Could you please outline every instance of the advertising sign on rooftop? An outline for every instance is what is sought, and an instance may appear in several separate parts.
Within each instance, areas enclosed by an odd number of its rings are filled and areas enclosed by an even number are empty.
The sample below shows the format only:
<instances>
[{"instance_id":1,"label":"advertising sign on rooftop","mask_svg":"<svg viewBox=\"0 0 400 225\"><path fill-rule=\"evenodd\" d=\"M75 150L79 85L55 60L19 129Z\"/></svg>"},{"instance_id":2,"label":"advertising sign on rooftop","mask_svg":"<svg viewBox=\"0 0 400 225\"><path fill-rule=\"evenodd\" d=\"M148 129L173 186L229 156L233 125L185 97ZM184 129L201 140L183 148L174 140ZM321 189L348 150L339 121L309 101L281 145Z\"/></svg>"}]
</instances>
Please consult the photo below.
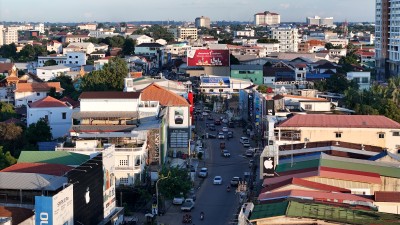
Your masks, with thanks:
<instances>
[{"instance_id":1,"label":"advertising sign on rooftop","mask_svg":"<svg viewBox=\"0 0 400 225\"><path fill-rule=\"evenodd\" d=\"M230 60L229 50L215 50L201 49L198 49L194 50L188 50L187 57L187 65L190 66L216 66L229 67L230 63L229 59Z\"/></svg>"}]
</instances>

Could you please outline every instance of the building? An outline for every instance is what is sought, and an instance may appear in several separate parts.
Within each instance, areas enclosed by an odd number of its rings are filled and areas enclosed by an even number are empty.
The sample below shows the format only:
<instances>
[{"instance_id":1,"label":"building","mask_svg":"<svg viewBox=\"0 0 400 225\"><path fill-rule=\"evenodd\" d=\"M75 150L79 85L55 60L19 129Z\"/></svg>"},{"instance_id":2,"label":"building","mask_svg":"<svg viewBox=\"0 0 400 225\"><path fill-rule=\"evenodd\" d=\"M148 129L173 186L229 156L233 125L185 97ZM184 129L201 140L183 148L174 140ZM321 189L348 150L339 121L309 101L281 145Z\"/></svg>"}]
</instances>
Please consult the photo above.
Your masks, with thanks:
<instances>
[{"instance_id":1,"label":"building","mask_svg":"<svg viewBox=\"0 0 400 225\"><path fill-rule=\"evenodd\" d=\"M70 43L67 47L63 49L63 54L65 54L69 52L83 52L87 54L90 54L95 51L95 47L93 43L89 42L85 42L79 43L80 42L76 43Z\"/></svg>"},{"instance_id":2,"label":"building","mask_svg":"<svg viewBox=\"0 0 400 225\"><path fill-rule=\"evenodd\" d=\"M92 31L96 30L97 26L97 24L92 23L88 23L86 24L80 24L75 27L78 29L83 30L87 30Z\"/></svg>"},{"instance_id":3,"label":"building","mask_svg":"<svg viewBox=\"0 0 400 225\"><path fill-rule=\"evenodd\" d=\"M8 26L4 28L1 25L1 27L0 28L2 28L0 33L2 33L0 36L2 36L2 41L0 41L0 44L4 45L8 45L12 43L18 43L18 31L19 27L13 26Z\"/></svg>"},{"instance_id":4,"label":"building","mask_svg":"<svg viewBox=\"0 0 400 225\"><path fill-rule=\"evenodd\" d=\"M62 43L61 43L56 40L52 40L47 43L47 51L51 52L53 51L57 54L63 53L62 52Z\"/></svg>"},{"instance_id":5,"label":"building","mask_svg":"<svg viewBox=\"0 0 400 225\"><path fill-rule=\"evenodd\" d=\"M314 16L316 17L307 17L306 20L307 25L312 26L314 25L319 26L333 26L333 17L322 18L318 16Z\"/></svg>"},{"instance_id":6,"label":"building","mask_svg":"<svg viewBox=\"0 0 400 225\"><path fill-rule=\"evenodd\" d=\"M34 102L28 104L27 111L27 126L31 125L30 124L38 122L43 117L48 123L51 129L52 137L55 139L61 137L67 136L69 134L69 130L72 124L72 106L67 102L63 102L49 96Z\"/></svg>"},{"instance_id":7,"label":"building","mask_svg":"<svg viewBox=\"0 0 400 225\"><path fill-rule=\"evenodd\" d=\"M233 78L243 79L247 79L254 83L255 84L259 85L263 84L263 66L261 65L231 65L231 73L230 77Z\"/></svg>"},{"instance_id":8,"label":"building","mask_svg":"<svg viewBox=\"0 0 400 225\"><path fill-rule=\"evenodd\" d=\"M371 85L371 73L369 72L348 72L347 75L347 79L349 80L353 80L359 85L359 89L362 90L369 90L369 89Z\"/></svg>"},{"instance_id":9,"label":"building","mask_svg":"<svg viewBox=\"0 0 400 225\"><path fill-rule=\"evenodd\" d=\"M269 38L278 40L280 45L280 47L279 51L282 52L298 52L299 37L298 30L297 28L285 27L279 27L275 28L271 28L268 34Z\"/></svg>"},{"instance_id":10,"label":"building","mask_svg":"<svg viewBox=\"0 0 400 225\"><path fill-rule=\"evenodd\" d=\"M198 28L202 27L209 28L210 28L210 18L202 16L201 17L197 17L195 20L195 27Z\"/></svg>"},{"instance_id":11,"label":"building","mask_svg":"<svg viewBox=\"0 0 400 225\"><path fill-rule=\"evenodd\" d=\"M370 115L335 115L313 114L308 114L306 115L296 115L279 124L275 130L275 140L278 145L303 142L305 140L313 142L334 140L348 142L354 142L355 139L359 144L379 146L379 147L386 148L392 153L396 153L400 147L398 143L400 139L400 124L384 116Z\"/></svg>"},{"instance_id":12,"label":"building","mask_svg":"<svg viewBox=\"0 0 400 225\"><path fill-rule=\"evenodd\" d=\"M146 35L129 35L128 37L133 39L136 43L136 46L144 43L153 43L154 41L154 39Z\"/></svg>"},{"instance_id":13,"label":"building","mask_svg":"<svg viewBox=\"0 0 400 225\"><path fill-rule=\"evenodd\" d=\"M268 12L270 11L266 11L262 13L258 13L254 15L254 22L256 26L277 25L281 24L280 23L280 16L278 13Z\"/></svg>"},{"instance_id":14,"label":"building","mask_svg":"<svg viewBox=\"0 0 400 225\"><path fill-rule=\"evenodd\" d=\"M67 52L66 55L56 55L42 56L38 56L38 61L37 66L39 67L43 67L46 62L50 60L55 60L58 66L59 65L68 65L79 66L86 65L86 54L83 52Z\"/></svg>"},{"instance_id":15,"label":"building","mask_svg":"<svg viewBox=\"0 0 400 225\"><path fill-rule=\"evenodd\" d=\"M135 46L135 54L137 54L142 55L140 54L147 55L158 55L160 51L164 51L165 47L162 45L158 43L142 43L142 44Z\"/></svg>"},{"instance_id":16,"label":"building","mask_svg":"<svg viewBox=\"0 0 400 225\"><path fill-rule=\"evenodd\" d=\"M85 41L83 40L88 40L90 37L87 35L68 35L66 36L65 37L65 41L63 42L70 43L81 43Z\"/></svg>"},{"instance_id":17,"label":"building","mask_svg":"<svg viewBox=\"0 0 400 225\"><path fill-rule=\"evenodd\" d=\"M197 28L183 27L179 27L177 28L169 29L169 33L170 31L178 41L181 40L189 40L187 39L197 40L198 38L198 33Z\"/></svg>"},{"instance_id":18,"label":"building","mask_svg":"<svg viewBox=\"0 0 400 225\"><path fill-rule=\"evenodd\" d=\"M79 66L75 67L68 66L60 64L60 65L49 66L43 67L39 67L36 69L37 73L36 73L38 77L44 81L48 81L57 77L58 76L65 74L70 71L79 71L80 67Z\"/></svg>"},{"instance_id":19,"label":"building","mask_svg":"<svg viewBox=\"0 0 400 225\"><path fill-rule=\"evenodd\" d=\"M14 103L16 107L22 106L26 106L30 103L37 101L46 97L52 88L55 88L56 93L60 93L64 90L61 87L60 82L48 82L46 83L17 83L15 87L14 94L15 103Z\"/></svg>"}]
</instances>

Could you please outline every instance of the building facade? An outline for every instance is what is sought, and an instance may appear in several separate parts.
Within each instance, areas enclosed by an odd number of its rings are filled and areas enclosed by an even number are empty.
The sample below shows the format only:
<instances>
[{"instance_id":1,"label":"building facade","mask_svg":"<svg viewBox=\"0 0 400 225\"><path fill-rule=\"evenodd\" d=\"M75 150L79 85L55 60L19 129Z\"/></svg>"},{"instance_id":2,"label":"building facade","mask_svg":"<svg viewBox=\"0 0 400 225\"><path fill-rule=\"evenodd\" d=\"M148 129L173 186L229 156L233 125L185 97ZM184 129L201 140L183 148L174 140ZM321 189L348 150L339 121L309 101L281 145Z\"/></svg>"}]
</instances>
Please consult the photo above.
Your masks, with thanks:
<instances>
[{"instance_id":1,"label":"building facade","mask_svg":"<svg viewBox=\"0 0 400 225\"><path fill-rule=\"evenodd\" d=\"M333 26L333 17L330 17L322 18L318 16L313 16L315 17L307 17L306 19L307 25L312 26L312 25L321 26Z\"/></svg>"},{"instance_id":2,"label":"building facade","mask_svg":"<svg viewBox=\"0 0 400 225\"><path fill-rule=\"evenodd\" d=\"M198 16L195 20L195 27L198 28L202 27L209 28L210 28L210 18L203 16L199 17Z\"/></svg>"},{"instance_id":3,"label":"building facade","mask_svg":"<svg viewBox=\"0 0 400 225\"><path fill-rule=\"evenodd\" d=\"M269 38L275 39L279 41L280 43L280 52L298 52L298 48L299 40L298 36L299 36L297 28L285 27L279 27L277 28L272 28L269 32Z\"/></svg>"},{"instance_id":4,"label":"building facade","mask_svg":"<svg viewBox=\"0 0 400 225\"><path fill-rule=\"evenodd\" d=\"M399 57L398 44L400 40L399 36L400 32L399 27L395 28L395 24L399 24L400 18L391 16L399 12L399 8L391 8L391 4L396 5L400 4L400 1L376 0L376 10L375 33L375 48L376 68L377 74L380 78L391 75L396 75L398 70ZM392 26L390 25L392 20L393 20Z\"/></svg>"},{"instance_id":5,"label":"building facade","mask_svg":"<svg viewBox=\"0 0 400 225\"><path fill-rule=\"evenodd\" d=\"M254 22L256 26L275 25L279 25L280 23L280 14L267 11L266 11L262 13L258 13L254 15Z\"/></svg>"}]
</instances>

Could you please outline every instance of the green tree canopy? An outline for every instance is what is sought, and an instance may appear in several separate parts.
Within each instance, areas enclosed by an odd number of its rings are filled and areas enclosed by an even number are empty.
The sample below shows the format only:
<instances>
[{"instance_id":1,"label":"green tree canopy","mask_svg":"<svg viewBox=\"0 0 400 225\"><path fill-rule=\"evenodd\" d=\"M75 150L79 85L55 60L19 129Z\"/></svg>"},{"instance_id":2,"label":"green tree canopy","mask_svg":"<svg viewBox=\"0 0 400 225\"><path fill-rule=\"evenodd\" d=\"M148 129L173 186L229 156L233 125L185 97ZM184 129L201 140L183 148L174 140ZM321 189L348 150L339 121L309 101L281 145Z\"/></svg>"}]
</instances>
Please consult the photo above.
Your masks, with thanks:
<instances>
[{"instance_id":1,"label":"green tree canopy","mask_svg":"<svg viewBox=\"0 0 400 225\"><path fill-rule=\"evenodd\" d=\"M16 60L18 59L17 50L15 43L12 43L8 45L4 45L0 47L0 55L5 58L10 58L14 60Z\"/></svg>"},{"instance_id":2,"label":"green tree canopy","mask_svg":"<svg viewBox=\"0 0 400 225\"><path fill-rule=\"evenodd\" d=\"M119 91L123 90L124 86L124 78L126 78L129 72L126 62L122 59L118 57L114 57L109 60L109 63L105 64L101 70L94 71L83 77L81 83L80 87L82 91L101 91L110 90L108 91L114 90Z\"/></svg>"},{"instance_id":3,"label":"green tree canopy","mask_svg":"<svg viewBox=\"0 0 400 225\"><path fill-rule=\"evenodd\" d=\"M276 39L262 38L261 38L257 40L257 43L281 43Z\"/></svg>"},{"instance_id":4,"label":"green tree canopy","mask_svg":"<svg viewBox=\"0 0 400 225\"><path fill-rule=\"evenodd\" d=\"M126 55L133 55L135 51L135 47L136 43L132 38L126 38L126 39L123 45L122 50L123 54Z\"/></svg>"},{"instance_id":5,"label":"green tree canopy","mask_svg":"<svg viewBox=\"0 0 400 225\"><path fill-rule=\"evenodd\" d=\"M0 121L4 121L6 120L14 117L15 119L17 116L16 111L14 109L13 105L9 103L4 102L0 102Z\"/></svg>"},{"instance_id":6,"label":"green tree canopy","mask_svg":"<svg viewBox=\"0 0 400 225\"><path fill-rule=\"evenodd\" d=\"M0 146L0 170L1 170L10 166L16 163L17 161L11 154L8 150L6 153L4 153L3 148L3 146Z\"/></svg>"},{"instance_id":7,"label":"green tree canopy","mask_svg":"<svg viewBox=\"0 0 400 225\"><path fill-rule=\"evenodd\" d=\"M57 65L57 62L53 59L51 59L47 61L44 63L45 68L47 66L49 66Z\"/></svg>"},{"instance_id":8,"label":"green tree canopy","mask_svg":"<svg viewBox=\"0 0 400 225\"><path fill-rule=\"evenodd\" d=\"M47 141L51 141L52 140L52 136L50 127L47 122L44 118L41 118L37 123L33 123L29 125L26 131L26 136L27 140L30 144L35 145L37 144L37 142Z\"/></svg>"},{"instance_id":9,"label":"green tree canopy","mask_svg":"<svg viewBox=\"0 0 400 225\"><path fill-rule=\"evenodd\" d=\"M25 142L24 140L23 129L21 126L11 123L0 123L0 146L2 146L11 151L12 155L17 156L18 156L20 151L19 150L24 146Z\"/></svg>"},{"instance_id":10,"label":"green tree canopy","mask_svg":"<svg viewBox=\"0 0 400 225\"><path fill-rule=\"evenodd\" d=\"M49 82L60 82L61 87L64 89L64 90L61 97L64 96L68 96L74 99L77 99L75 98L78 94L74 87L71 77L64 74L62 74L48 81Z\"/></svg>"},{"instance_id":11,"label":"green tree canopy","mask_svg":"<svg viewBox=\"0 0 400 225\"><path fill-rule=\"evenodd\" d=\"M181 192L185 195L188 193L191 188L192 185L191 180L188 174L188 170L175 167L167 168L165 167L164 166L160 172L160 178L165 177L169 177L167 178L159 181L158 188L160 193L164 195L164 196L168 198L172 198L176 196L179 196Z\"/></svg>"}]
</instances>

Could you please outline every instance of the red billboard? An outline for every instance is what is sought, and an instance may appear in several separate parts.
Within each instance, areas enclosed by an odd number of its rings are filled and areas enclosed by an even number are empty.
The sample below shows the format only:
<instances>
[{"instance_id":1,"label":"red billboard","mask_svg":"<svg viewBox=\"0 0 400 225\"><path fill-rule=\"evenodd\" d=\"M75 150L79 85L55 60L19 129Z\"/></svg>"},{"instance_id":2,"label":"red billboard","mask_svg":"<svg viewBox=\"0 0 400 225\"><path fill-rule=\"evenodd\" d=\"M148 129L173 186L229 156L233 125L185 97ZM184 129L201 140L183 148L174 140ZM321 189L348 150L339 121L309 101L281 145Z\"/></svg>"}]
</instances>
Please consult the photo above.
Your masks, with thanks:
<instances>
[{"instance_id":1,"label":"red billboard","mask_svg":"<svg viewBox=\"0 0 400 225\"><path fill-rule=\"evenodd\" d=\"M222 66L227 67L230 65L229 60L230 59L229 54L229 50L214 50L202 49L199 49L195 50L189 50L187 54L187 65L190 66Z\"/></svg>"}]
</instances>

